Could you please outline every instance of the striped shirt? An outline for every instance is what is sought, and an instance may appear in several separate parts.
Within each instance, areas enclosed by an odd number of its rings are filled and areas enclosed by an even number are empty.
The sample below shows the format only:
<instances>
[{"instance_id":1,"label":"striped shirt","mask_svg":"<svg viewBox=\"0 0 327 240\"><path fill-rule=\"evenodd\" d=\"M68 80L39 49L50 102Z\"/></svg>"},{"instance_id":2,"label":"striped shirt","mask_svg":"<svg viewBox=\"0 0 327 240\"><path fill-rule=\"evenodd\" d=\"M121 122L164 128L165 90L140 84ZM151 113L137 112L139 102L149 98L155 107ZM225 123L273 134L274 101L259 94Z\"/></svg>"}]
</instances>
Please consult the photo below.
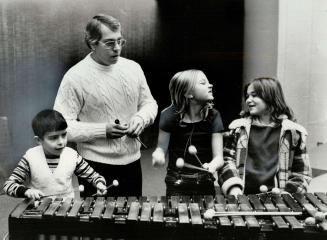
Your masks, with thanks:
<instances>
[{"instance_id":1,"label":"striped shirt","mask_svg":"<svg viewBox=\"0 0 327 240\"><path fill-rule=\"evenodd\" d=\"M25 193L28 188L24 185L31 180L31 174L30 167L28 161L24 158L22 158L7 181L5 182L4 186L4 190L9 196L18 197L25 197ZM83 158L78 158L78 159L74 173L77 176L85 179L89 182L96 186L100 182L106 185L104 178L96 172L94 170ZM47 157L47 162L50 169L52 173L57 167L59 162L59 158L55 158Z\"/></svg>"}]
</instances>

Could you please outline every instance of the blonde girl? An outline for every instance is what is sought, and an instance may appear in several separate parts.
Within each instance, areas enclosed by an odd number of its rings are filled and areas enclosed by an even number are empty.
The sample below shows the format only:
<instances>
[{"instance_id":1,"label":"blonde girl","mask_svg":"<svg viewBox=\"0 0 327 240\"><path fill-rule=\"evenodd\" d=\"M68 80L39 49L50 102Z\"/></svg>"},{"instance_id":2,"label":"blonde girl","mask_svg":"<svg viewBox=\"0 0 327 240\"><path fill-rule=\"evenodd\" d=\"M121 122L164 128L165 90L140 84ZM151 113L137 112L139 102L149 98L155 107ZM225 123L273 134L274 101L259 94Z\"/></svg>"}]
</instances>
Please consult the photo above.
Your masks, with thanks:
<instances>
[{"instance_id":1,"label":"blonde girl","mask_svg":"<svg viewBox=\"0 0 327 240\"><path fill-rule=\"evenodd\" d=\"M217 110L213 108L213 86L202 71L198 70L186 70L175 74L170 81L169 87L172 104L161 112L159 127L158 145L152 156L153 166L163 166L165 163L165 156L168 151L169 158L166 179L166 195L184 195L215 194L213 173L223 165L223 143L222 132L224 129L220 114ZM177 158L183 158L186 163L208 170L208 172L186 168L181 169L175 166ZM195 155L189 153L188 149L192 144L197 151L198 160Z\"/></svg>"}]
</instances>

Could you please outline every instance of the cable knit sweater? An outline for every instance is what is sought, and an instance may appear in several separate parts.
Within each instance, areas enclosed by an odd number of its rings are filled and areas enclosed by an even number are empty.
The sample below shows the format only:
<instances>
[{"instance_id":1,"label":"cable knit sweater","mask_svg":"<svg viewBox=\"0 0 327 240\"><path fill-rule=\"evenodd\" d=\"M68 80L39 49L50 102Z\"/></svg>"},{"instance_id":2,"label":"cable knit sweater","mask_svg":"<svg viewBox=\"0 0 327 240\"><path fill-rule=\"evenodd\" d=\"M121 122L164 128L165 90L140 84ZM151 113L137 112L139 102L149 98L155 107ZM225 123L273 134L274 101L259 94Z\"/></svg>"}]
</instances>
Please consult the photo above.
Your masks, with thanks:
<instances>
[{"instance_id":1,"label":"cable knit sweater","mask_svg":"<svg viewBox=\"0 0 327 240\"><path fill-rule=\"evenodd\" d=\"M89 54L66 73L60 85L54 106L54 109L62 113L68 123L68 141L77 142L77 150L83 157L92 161L116 165L123 165L128 164L140 158L140 144L136 139L126 136L116 139L106 139L106 123L114 123L115 119L119 119L121 123L128 123L132 117L136 115L142 118L146 126L152 124L156 116L158 107L156 102L151 94L141 67L136 62L120 57L117 63L109 66L101 65L94 61Z\"/></svg>"}]
</instances>

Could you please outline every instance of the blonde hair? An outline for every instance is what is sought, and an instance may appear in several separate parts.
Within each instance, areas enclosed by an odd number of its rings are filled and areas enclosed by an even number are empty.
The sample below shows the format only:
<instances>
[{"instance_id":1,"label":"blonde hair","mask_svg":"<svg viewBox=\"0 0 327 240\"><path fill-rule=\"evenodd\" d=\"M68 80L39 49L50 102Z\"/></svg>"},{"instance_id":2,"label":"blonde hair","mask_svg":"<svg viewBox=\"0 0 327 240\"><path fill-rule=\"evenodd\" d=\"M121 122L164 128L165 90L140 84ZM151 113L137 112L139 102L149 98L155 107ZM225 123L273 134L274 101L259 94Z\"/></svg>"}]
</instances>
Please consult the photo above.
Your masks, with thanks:
<instances>
[{"instance_id":1,"label":"blonde hair","mask_svg":"<svg viewBox=\"0 0 327 240\"><path fill-rule=\"evenodd\" d=\"M205 75L201 70L192 69L188 70L182 71L175 74L170 81L169 88L171 99L172 104L175 108L178 115L179 113L181 120L184 115L189 108L190 104L190 98L189 96L196 84L197 80L201 77ZM209 108L211 110L214 104L210 101L205 105L201 111L204 120L207 117Z\"/></svg>"}]
</instances>

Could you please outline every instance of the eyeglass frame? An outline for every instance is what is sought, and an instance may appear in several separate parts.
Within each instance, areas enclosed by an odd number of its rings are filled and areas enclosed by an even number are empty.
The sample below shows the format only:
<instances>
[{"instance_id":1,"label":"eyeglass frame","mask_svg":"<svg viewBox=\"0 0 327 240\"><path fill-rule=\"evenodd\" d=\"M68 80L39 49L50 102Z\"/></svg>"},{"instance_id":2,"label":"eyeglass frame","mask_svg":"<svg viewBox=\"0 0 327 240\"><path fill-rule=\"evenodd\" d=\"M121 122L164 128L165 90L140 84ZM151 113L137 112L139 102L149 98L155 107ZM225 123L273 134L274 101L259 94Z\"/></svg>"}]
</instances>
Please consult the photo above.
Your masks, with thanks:
<instances>
[{"instance_id":1,"label":"eyeglass frame","mask_svg":"<svg viewBox=\"0 0 327 240\"><path fill-rule=\"evenodd\" d=\"M121 39L111 40L109 40L105 42L99 41L98 42L102 43L104 45L105 49L109 49L111 50L115 48L116 46L116 44L120 46L121 47L122 47L126 44L127 40L123 38L119 38ZM108 46L107 44L109 43L112 44Z\"/></svg>"}]
</instances>

